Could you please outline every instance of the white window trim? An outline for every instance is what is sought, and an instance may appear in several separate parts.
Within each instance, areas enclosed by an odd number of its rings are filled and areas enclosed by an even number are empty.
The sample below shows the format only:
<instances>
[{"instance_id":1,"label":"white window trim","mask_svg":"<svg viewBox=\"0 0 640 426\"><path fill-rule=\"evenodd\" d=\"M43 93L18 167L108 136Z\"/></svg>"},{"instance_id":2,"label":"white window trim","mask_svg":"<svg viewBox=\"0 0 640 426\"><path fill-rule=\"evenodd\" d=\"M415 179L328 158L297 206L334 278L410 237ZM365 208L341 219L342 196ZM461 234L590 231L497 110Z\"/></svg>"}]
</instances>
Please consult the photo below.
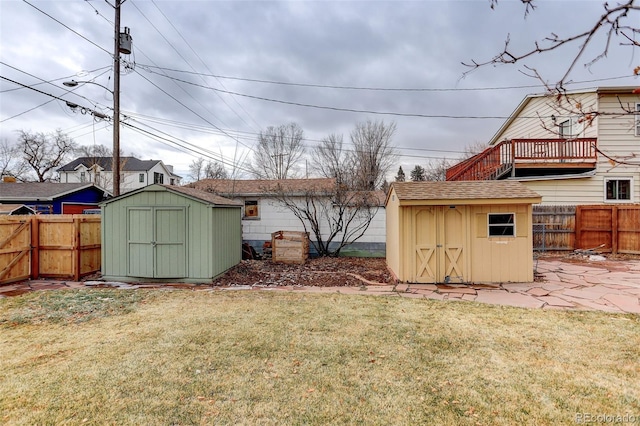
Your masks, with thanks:
<instances>
[{"instance_id":1,"label":"white window trim","mask_svg":"<svg viewBox=\"0 0 640 426\"><path fill-rule=\"evenodd\" d=\"M494 213L487 213L487 238L516 238L517 234L516 225L516 212L498 212ZM513 235L491 235L490 230L491 227L489 217L496 215L505 215L509 214L513 216Z\"/></svg>"},{"instance_id":2,"label":"white window trim","mask_svg":"<svg viewBox=\"0 0 640 426\"><path fill-rule=\"evenodd\" d=\"M635 182L633 176L613 176L609 177L605 177L603 181L603 197L604 203L611 204L630 204L634 203ZM611 200L607 199L607 182L616 180L614 181L625 180L630 180L630 199L628 200L613 199Z\"/></svg>"}]
</instances>

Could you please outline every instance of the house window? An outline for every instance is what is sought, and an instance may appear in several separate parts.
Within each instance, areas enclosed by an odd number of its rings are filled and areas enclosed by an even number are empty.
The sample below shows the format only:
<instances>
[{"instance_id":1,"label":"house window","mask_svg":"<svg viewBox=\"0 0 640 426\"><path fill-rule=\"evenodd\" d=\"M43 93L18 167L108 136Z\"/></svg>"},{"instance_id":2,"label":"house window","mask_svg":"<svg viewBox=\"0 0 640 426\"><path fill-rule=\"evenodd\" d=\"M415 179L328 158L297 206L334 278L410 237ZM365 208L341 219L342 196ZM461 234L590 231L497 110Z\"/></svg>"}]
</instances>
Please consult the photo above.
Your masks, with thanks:
<instances>
[{"instance_id":1,"label":"house window","mask_svg":"<svg viewBox=\"0 0 640 426\"><path fill-rule=\"evenodd\" d=\"M80 172L80 182L86 182L86 173L84 172Z\"/></svg>"},{"instance_id":2,"label":"house window","mask_svg":"<svg viewBox=\"0 0 640 426\"><path fill-rule=\"evenodd\" d=\"M507 213L493 214L489 213L488 216L488 235L491 237L515 237L515 213Z\"/></svg>"},{"instance_id":3,"label":"house window","mask_svg":"<svg viewBox=\"0 0 640 426\"><path fill-rule=\"evenodd\" d=\"M99 183L100 181L100 172L96 171L94 177L94 181L95 183Z\"/></svg>"},{"instance_id":4,"label":"house window","mask_svg":"<svg viewBox=\"0 0 640 426\"><path fill-rule=\"evenodd\" d=\"M160 173L156 172L154 172L154 183L157 184L163 184L163 181L164 175Z\"/></svg>"},{"instance_id":5,"label":"house window","mask_svg":"<svg viewBox=\"0 0 640 426\"><path fill-rule=\"evenodd\" d=\"M636 106L635 125L635 134L636 136L640 136L640 103L637 103Z\"/></svg>"},{"instance_id":6,"label":"house window","mask_svg":"<svg viewBox=\"0 0 640 426\"><path fill-rule=\"evenodd\" d=\"M175 180L176 179L172 178L170 180L170 185L175 185Z\"/></svg>"},{"instance_id":7,"label":"house window","mask_svg":"<svg viewBox=\"0 0 640 426\"><path fill-rule=\"evenodd\" d=\"M258 201L256 200L245 200L244 205L244 218L249 219L258 219L259 217Z\"/></svg>"},{"instance_id":8,"label":"house window","mask_svg":"<svg viewBox=\"0 0 640 426\"><path fill-rule=\"evenodd\" d=\"M632 202L632 196L633 182L632 178L607 178L605 181L605 201L610 202Z\"/></svg>"},{"instance_id":9,"label":"house window","mask_svg":"<svg viewBox=\"0 0 640 426\"><path fill-rule=\"evenodd\" d=\"M139 176L139 181L140 183L144 183L145 179L145 177L144 173L140 173Z\"/></svg>"},{"instance_id":10,"label":"house window","mask_svg":"<svg viewBox=\"0 0 640 426\"><path fill-rule=\"evenodd\" d=\"M569 120L564 121L559 124L559 138L564 139L572 137L572 126L571 119L567 119Z\"/></svg>"}]
</instances>

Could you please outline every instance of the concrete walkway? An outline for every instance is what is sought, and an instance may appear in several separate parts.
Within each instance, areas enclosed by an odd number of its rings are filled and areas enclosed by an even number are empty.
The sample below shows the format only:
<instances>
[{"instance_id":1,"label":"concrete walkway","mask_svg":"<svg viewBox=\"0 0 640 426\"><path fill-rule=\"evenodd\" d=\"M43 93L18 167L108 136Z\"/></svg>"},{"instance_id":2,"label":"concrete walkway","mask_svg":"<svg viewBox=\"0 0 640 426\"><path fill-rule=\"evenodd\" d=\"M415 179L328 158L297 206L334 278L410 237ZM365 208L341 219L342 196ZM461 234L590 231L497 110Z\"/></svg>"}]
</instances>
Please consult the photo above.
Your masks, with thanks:
<instances>
[{"instance_id":1,"label":"concrete walkway","mask_svg":"<svg viewBox=\"0 0 640 426\"><path fill-rule=\"evenodd\" d=\"M41 280L34 280L0 286L0 298L20 295L31 291L96 287L111 287L125 289L152 288L175 289L179 288L200 291L227 291L250 290L275 291L300 291L316 293L333 293L420 298L443 300L462 300L501 305L532 308L576 310L595 310L616 313L631 313L640 314L640 260L633 260L571 263L560 260L541 260L534 262L536 273L536 282L527 283L479 284L412 284L402 283L395 286L366 282L360 287L315 287L293 286L270 287L250 286L215 287L210 285L184 284L132 284L95 281L80 282Z\"/></svg>"}]
</instances>

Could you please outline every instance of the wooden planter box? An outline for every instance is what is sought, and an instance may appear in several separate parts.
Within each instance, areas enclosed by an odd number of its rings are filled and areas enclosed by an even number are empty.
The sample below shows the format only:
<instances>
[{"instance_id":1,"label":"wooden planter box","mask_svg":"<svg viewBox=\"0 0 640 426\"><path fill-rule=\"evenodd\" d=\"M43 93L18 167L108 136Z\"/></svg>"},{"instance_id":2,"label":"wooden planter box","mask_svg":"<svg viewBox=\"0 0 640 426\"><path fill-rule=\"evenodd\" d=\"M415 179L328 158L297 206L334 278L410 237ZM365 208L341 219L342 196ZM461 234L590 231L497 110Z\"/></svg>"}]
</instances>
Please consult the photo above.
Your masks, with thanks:
<instances>
[{"instance_id":1,"label":"wooden planter box","mask_svg":"<svg viewBox=\"0 0 640 426\"><path fill-rule=\"evenodd\" d=\"M272 261L286 263L296 263L301 264L305 263L308 258L309 252L309 236L307 232L291 231L279 231L272 233Z\"/></svg>"}]
</instances>

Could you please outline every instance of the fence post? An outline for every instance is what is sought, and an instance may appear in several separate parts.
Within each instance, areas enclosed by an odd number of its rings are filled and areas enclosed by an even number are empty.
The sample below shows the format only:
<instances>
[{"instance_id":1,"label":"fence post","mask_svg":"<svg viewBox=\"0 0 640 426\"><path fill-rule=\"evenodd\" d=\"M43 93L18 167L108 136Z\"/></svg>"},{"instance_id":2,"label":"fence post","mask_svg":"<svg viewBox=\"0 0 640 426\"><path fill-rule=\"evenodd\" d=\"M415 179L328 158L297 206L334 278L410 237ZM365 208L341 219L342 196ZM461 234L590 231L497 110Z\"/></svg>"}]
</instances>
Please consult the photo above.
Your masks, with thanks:
<instances>
[{"instance_id":1,"label":"fence post","mask_svg":"<svg viewBox=\"0 0 640 426\"><path fill-rule=\"evenodd\" d=\"M582 229L582 206L578 205L577 207L576 205L575 222L575 248L578 249L583 248L581 247Z\"/></svg>"},{"instance_id":2,"label":"fence post","mask_svg":"<svg viewBox=\"0 0 640 426\"><path fill-rule=\"evenodd\" d=\"M39 236L39 215L32 215L30 219L31 249L31 272L30 270L31 279L39 279L39 249L40 245Z\"/></svg>"},{"instance_id":3,"label":"fence post","mask_svg":"<svg viewBox=\"0 0 640 426\"><path fill-rule=\"evenodd\" d=\"M72 258L74 259L73 271L74 281L79 281L80 276L81 262L81 247L80 219L74 215L73 220L74 237L73 246Z\"/></svg>"},{"instance_id":4,"label":"fence post","mask_svg":"<svg viewBox=\"0 0 640 426\"><path fill-rule=\"evenodd\" d=\"M612 254L616 255L618 251L618 206L612 206L611 217L611 230Z\"/></svg>"}]
</instances>

